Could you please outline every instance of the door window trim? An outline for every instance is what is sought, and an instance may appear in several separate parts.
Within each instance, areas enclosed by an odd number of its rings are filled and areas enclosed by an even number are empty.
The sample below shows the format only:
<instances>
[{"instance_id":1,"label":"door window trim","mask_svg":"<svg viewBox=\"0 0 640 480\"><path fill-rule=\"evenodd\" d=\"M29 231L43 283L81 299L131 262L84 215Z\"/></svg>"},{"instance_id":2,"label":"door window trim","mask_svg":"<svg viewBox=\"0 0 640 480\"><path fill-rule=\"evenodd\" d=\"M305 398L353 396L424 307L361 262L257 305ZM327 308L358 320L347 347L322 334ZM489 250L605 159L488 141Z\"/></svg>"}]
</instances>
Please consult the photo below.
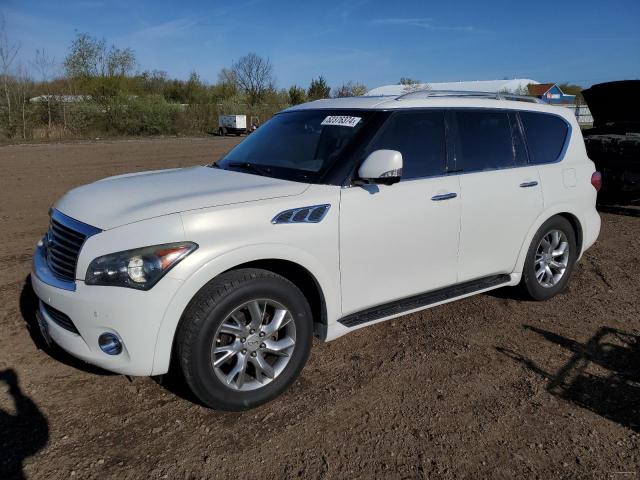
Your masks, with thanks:
<instances>
[{"instance_id":1,"label":"door window trim","mask_svg":"<svg viewBox=\"0 0 640 480\"><path fill-rule=\"evenodd\" d=\"M435 111L442 112L443 116L445 158L443 164L443 170L441 174L437 174L418 177L413 177L409 179L401 179L399 183L404 183L421 180L444 177L449 175L448 168L450 164L450 154L451 156L449 137L450 137L447 118L450 109L441 107L425 107L423 108L405 108L401 109L385 110L389 115L370 139L362 145L356 156L358 159L355 163L350 176L348 177L343 186L347 187L354 186L360 186L356 181L358 180L357 173L358 169L366 159L364 155L369 146L379 139L388 123L395 117L404 113L419 112L431 112Z\"/></svg>"},{"instance_id":2,"label":"door window trim","mask_svg":"<svg viewBox=\"0 0 640 480\"><path fill-rule=\"evenodd\" d=\"M358 151L351 157L353 164L349 174L345 176L342 187L360 186L357 182L357 170L364 161L364 151L370 144L377 139L386 123L395 115L402 112L421 111L431 111L435 110L444 112L445 134L445 148L446 154L445 171L441 174L403 180L399 183L432 178L439 178L454 175L474 174L509 169L535 167L559 163L565 158L573 133L573 126L561 115L550 112L540 112L533 110L492 107L412 107L393 109L379 109L388 115L377 127L377 131L358 146ZM454 115L458 111L469 111L467 110L503 112L511 118L511 113L517 120L517 130L523 145L523 151L526 162L519 164L515 156L513 166L470 171L464 171L456 169L459 147L458 125ZM568 128L563 147L557 159L553 162L548 162L537 164L531 163L531 157L525 130L520 117L521 112L528 112L544 114L558 117L565 122ZM512 144L513 140L513 127L512 129Z\"/></svg>"}]
</instances>

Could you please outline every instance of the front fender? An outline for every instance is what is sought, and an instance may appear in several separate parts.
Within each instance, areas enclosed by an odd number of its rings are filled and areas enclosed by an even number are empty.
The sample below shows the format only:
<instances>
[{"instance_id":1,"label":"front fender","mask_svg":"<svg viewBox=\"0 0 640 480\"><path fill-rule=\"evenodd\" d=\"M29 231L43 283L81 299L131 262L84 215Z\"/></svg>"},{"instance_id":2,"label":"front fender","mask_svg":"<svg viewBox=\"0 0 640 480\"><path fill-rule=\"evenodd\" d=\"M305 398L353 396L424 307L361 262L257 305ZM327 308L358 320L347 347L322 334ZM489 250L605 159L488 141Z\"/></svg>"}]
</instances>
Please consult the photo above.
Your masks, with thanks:
<instances>
[{"instance_id":1,"label":"front fender","mask_svg":"<svg viewBox=\"0 0 640 480\"><path fill-rule=\"evenodd\" d=\"M301 249L286 244L270 243L242 247L226 252L210 259L184 281L171 300L162 320L156 340L152 375L159 375L167 372L169 368L170 358L174 338L181 316L191 300L207 283L222 273L245 263L263 260L283 260L296 263L310 272L315 278L326 300L327 318L330 323L339 318L341 302L340 297L339 278L334 278L318 259Z\"/></svg>"}]
</instances>

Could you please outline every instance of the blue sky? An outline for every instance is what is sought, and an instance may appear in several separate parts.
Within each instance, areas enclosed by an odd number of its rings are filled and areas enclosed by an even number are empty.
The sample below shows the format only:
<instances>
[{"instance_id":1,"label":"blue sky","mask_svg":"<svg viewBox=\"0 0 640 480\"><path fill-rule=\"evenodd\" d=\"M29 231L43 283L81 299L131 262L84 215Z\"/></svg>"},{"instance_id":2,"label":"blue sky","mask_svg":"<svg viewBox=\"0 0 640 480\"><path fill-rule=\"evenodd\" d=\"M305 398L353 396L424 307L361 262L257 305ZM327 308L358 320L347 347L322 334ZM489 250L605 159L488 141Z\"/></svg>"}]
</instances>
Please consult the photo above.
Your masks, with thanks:
<instances>
[{"instance_id":1,"label":"blue sky","mask_svg":"<svg viewBox=\"0 0 640 480\"><path fill-rule=\"evenodd\" d=\"M497 79L508 77L530 78L543 82L569 82L585 85L616 79L640 78L640 0L578 1L475 1L465 0L444 2L371 0L331 1L228 0L224 1L100 0L0 0L0 10L5 16L10 37L21 44L20 61L27 65L33 59L36 48L43 48L61 64L70 42L77 32L88 32L120 47L131 47L137 55L139 70L159 69L184 79L195 70L207 81L215 81L218 71L250 50L269 58L274 65L278 87L286 87L294 83L306 87L312 78L322 74L333 87L349 80L362 82L371 87L397 82L401 75L432 82L443 81Z\"/></svg>"}]
</instances>

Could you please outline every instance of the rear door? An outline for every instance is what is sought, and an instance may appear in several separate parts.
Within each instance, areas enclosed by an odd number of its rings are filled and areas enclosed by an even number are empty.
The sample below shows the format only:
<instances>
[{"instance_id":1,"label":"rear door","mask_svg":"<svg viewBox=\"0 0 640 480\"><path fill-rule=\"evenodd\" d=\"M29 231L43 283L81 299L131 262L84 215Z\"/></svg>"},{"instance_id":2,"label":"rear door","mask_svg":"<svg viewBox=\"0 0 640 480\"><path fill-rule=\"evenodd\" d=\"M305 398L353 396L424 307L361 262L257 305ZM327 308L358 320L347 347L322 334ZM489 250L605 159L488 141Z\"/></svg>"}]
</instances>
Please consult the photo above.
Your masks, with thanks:
<instances>
[{"instance_id":1,"label":"rear door","mask_svg":"<svg viewBox=\"0 0 640 480\"><path fill-rule=\"evenodd\" d=\"M459 282L496 274L511 273L514 269L519 253L529 229L543 210L543 199L539 176L536 166L528 165L526 152L516 114L505 110L477 109L462 109L451 112L450 117L455 133L455 168L459 173L462 201L459 269Z\"/></svg>"},{"instance_id":2,"label":"rear door","mask_svg":"<svg viewBox=\"0 0 640 480\"><path fill-rule=\"evenodd\" d=\"M399 150L403 156L403 179L395 185L356 185L342 188L340 210L340 264L344 315L406 297L456 283L458 246L460 223L460 193L458 176L445 176L447 154L444 115L442 110L395 112L382 127L380 132L362 154L362 158L378 149Z\"/></svg>"}]
</instances>

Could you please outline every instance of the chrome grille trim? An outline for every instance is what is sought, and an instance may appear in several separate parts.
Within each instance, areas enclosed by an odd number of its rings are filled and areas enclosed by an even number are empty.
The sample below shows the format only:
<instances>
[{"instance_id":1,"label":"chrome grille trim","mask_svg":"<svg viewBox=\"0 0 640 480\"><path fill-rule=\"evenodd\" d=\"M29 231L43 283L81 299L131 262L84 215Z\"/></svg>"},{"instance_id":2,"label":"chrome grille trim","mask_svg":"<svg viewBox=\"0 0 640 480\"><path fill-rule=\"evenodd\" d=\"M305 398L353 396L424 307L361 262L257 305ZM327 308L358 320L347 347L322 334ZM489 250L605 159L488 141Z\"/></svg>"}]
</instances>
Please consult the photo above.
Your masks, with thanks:
<instances>
[{"instance_id":1,"label":"chrome grille trim","mask_svg":"<svg viewBox=\"0 0 640 480\"><path fill-rule=\"evenodd\" d=\"M43 240L42 253L50 272L60 281L75 284L77 262L80 251L87 238L100 232L101 230L78 221L61 213L56 209L51 210L49 229Z\"/></svg>"}]
</instances>

